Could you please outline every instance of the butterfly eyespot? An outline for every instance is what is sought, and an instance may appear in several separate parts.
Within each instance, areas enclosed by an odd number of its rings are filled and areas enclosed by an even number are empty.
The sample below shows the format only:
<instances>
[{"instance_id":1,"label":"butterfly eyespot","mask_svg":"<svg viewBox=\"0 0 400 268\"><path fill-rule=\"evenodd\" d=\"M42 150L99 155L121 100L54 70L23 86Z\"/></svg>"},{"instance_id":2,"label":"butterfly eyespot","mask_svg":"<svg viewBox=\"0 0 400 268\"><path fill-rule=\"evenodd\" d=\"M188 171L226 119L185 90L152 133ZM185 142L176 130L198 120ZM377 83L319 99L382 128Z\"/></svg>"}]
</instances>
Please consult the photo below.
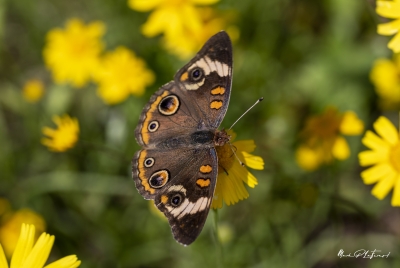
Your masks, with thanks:
<instances>
[{"instance_id":1,"label":"butterfly eyespot","mask_svg":"<svg viewBox=\"0 0 400 268\"><path fill-rule=\"evenodd\" d=\"M192 70L191 73L191 77L193 81L197 81L201 79L202 77L202 73L203 73L201 69L197 68L196 68Z\"/></svg>"},{"instance_id":2,"label":"butterfly eyespot","mask_svg":"<svg viewBox=\"0 0 400 268\"><path fill-rule=\"evenodd\" d=\"M154 158L150 158L152 157L148 158L144 161L144 166L147 167L151 167L153 166L155 161Z\"/></svg>"},{"instance_id":3,"label":"butterfly eyespot","mask_svg":"<svg viewBox=\"0 0 400 268\"><path fill-rule=\"evenodd\" d=\"M164 97L161 101L158 108L159 112L164 115L172 115L176 113L178 111L180 104L178 97L174 95L171 95Z\"/></svg>"},{"instance_id":4,"label":"butterfly eyespot","mask_svg":"<svg viewBox=\"0 0 400 268\"><path fill-rule=\"evenodd\" d=\"M180 205L182 203L183 199L182 195L180 194L175 194L175 196L174 194L170 200L172 201L170 201L172 206L176 207Z\"/></svg>"},{"instance_id":5,"label":"butterfly eyespot","mask_svg":"<svg viewBox=\"0 0 400 268\"><path fill-rule=\"evenodd\" d=\"M158 121L151 121L148 126L148 131L150 132L154 132L159 128L159 124Z\"/></svg>"},{"instance_id":6,"label":"butterfly eyespot","mask_svg":"<svg viewBox=\"0 0 400 268\"><path fill-rule=\"evenodd\" d=\"M152 188L160 188L162 187L168 182L169 178L169 174L167 170L161 170L154 173L153 174L149 179L149 183Z\"/></svg>"}]
</instances>

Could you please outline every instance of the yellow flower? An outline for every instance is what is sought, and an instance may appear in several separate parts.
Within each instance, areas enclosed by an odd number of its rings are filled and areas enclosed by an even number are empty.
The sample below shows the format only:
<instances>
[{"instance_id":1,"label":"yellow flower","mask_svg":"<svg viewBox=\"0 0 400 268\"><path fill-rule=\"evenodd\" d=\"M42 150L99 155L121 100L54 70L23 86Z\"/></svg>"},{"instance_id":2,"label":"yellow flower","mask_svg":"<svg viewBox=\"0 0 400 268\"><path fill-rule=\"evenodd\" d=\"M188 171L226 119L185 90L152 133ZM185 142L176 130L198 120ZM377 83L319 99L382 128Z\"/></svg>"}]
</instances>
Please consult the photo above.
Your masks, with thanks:
<instances>
[{"instance_id":1,"label":"yellow flower","mask_svg":"<svg viewBox=\"0 0 400 268\"><path fill-rule=\"evenodd\" d=\"M50 138L42 138L42 144L48 147L51 151L62 152L66 151L74 146L78 139L79 130L79 126L78 122L76 118L72 118L67 115L62 116L64 117L56 116L53 117L53 122L57 125L57 129L53 129L45 126L42 130L43 134Z\"/></svg>"},{"instance_id":2,"label":"yellow flower","mask_svg":"<svg viewBox=\"0 0 400 268\"><path fill-rule=\"evenodd\" d=\"M23 88L23 97L29 102L34 103L38 101L42 97L44 89L44 85L43 85L42 81L35 79L31 79L33 80L28 80L25 84Z\"/></svg>"},{"instance_id":3,"label":"yellow flower","mask_svg":"<svg viewBox=\"0 0 400 268\"><path fill-rule=\"evenodd\" d=\"M227 26L227 24L230 19L228 16L217 15L212 8L196 8L199 14L201 21L202 25L201 30L198 29L194 31L189 30L191 29L183 30L181 33L173 35L165 35L163 41L164 45L169 52L176 55L182 59L186 59L190 57L201 48L202 45L213 35L223 29L226 29L230 37L233 42L238 39L239 35L239 30L234 26Z\"/></svg>"},{"instance_id":4,"label":"yellow flower","mask_svg":"<svg viewBox=\"0 0 400 268\"><path fill-rule=\"evenodd\" d=\"M377 8L376 6L376 11L380 16L395 20L387 23L379 24L377 30L379 34L384 35L390 36L395 34L394 38L388 43L388 47L396 53L400 52L400 34L398 33L400 28L400 0L395 0L391 1L376 1Z\"/></svg>"},{"instance_id":5,"label":"yellow flower","mask_svg":"<svg viewBox=\"0 0 400 268\"><path fill-rule=\"evenodd\" d=\"M232 152L232 148L234 148L237 156L245 165L253 169L262 170L264 169L264 162L261 157L250 154L255 148L255 144L253 140L243 140L241 141L230 142L232 145L226 144L224 146L216 147L218 157L219 165L217 183L214 194L214 198L212 204L212 209L222 208L223 202L227 205L232 205L244 199L248 198L249 195L247 190L244 185L244 183L253 188L258 184L257 179L248 171L246 167L241 165ZM228 131L228 133L231 137L231 141L235 139L236 134L232 131Z\"/></svg>"},{"instance_id":6,"label":"yellow flower","mask_svg":"<svg viewBox=\"0 0 400 268\"><path fill-rule=\"evenodd\" d=\"M121 46L114 51L108 53L102 58L99 70L94 77L95 81L99 84L98 90L98 94L107 104L115 104L123 101L131 94L138 96L143 95L146 87L154 82L154 76L153 72L147 69L144 61L136 56L133 52L126 48Z\"/></svg>"},{"instance_id":7,"label":"yellow flower","mask_svg":"<svg viewBox=\"0 0 400 268\"><path fill-rule=\"evenodd\" d=\"M400 132L398 132L393 124L385 117L382 116L377 119L373 126L378 135L368 130L361 142L371 150L360 152L359 154L360 166L372 166L361 173L362 180L366 185L377 183L372 190L372 194L377 198L381 200L387 195L392 188L394 189L391 202L392 206L400 206Z\"/></svg>"},{"instance_id":8,"label":"yellow flower","mask_svg":"<svg viewBox=\"0 0 400 268\"><path fill-rule=\"evenodd\" d=\"M46 266L44 266L49 256L55 237L43 232L35 244L34 245L35 227L36 226L27 224L22 224L21 231L16 248L11 259L10 268L17 268L21 267L26 268L74 268L79 267L82 262L77 259L76 255L71 255L58 260ZM0 246L0 267L5 268L9 267L1 245Z\"/></svg>"},{"instance_id":9,"label":"yellow flower","mask_svg":"<svg viewBox=\"0 0 400 268\"><path fill-rule=\"evenodd\" d=\"M24 223L32 224L36 226L37 229L40 233L45 231L46 224L43 218L38 214L28 209L21 209L17 211L9 213L2 219L3 223L0 228L0 243L3 247L6 254L6 256L10 257L14 251L17 244L21 226Z\"/></svg>"},{"instance_id":10,"label":"yellow flower","mask_svg":"<svg viewBox=\"0 0 400 268\"><path fill-rule=\"evenodd\" d=\"M299 146L295 154L298 165L305 170L310 171L317 169L321 165L331 163L334 159L343 160L347 159L350 155L350 150L347 142L341 134L346 135L357 135L361 134L364 128L364 124L353 111L348 111L341 115L335 108L328 108L322 115L310 117L307 121L305 126L301 134L305 142Z\"/></svg>"},{"instance_id":11,"label":"yellow flower","mask_svg":"<svg viewBox=\"0 0 400 268\"><path fill-rule=\"evenodd\" d=\"M394 60L384 59L380 59L376 60L374 64L370 74L370 78L375 87L376 92L381 99L381 105L385 108L395 108L400 106L400 56L395 54Z\"/></svg>"},{"instance_id":12,"label":"yellow flower","mask_svg":"<svg viewBox=\"0 0 400 268\"><path fill-rule=\"evenodd\" d=\"M103 44L100 38L104 35L105 27L102 22L93 22L87 25L78 19L72 19L67 22L65 30L57 28L52 30L47 34L46 43L43 53L45 63L48 69L52 72L54 80L58 83L64 83L69 82L74 86L80 88L90 81L91 77L98 67L99 61L99 56L103 49Z\"/></svg>"},{"instance_id":13,"label":"yellow flower","mask_svg":"<svg viewBox=\"0 0 400 268\"><path fill-rule=\"evenodd\" d=\"M214 34L223 29L227 31L233 40L237 39L240 31L234 26L227 27L227 23L231 18L228 16L221 16L216 14L212 8L202 8L197 6L202 5L209 5L217 2L220 0L129 0L128 3L131 8L135 10L144 12L153 10L148 20L142 27L142 33L148 37L153 37L160 34L164 34L163 43L167 50L183 59L190 57Z\"/></svg>"},{"instance_id":14,"label":"yellow flower","mask_svg":"<svg viewBox=\"0 0 400 268\"><path fill-rule=\"evenodd\" d=\"M171 36L175 36L183 31L188 30L194 31L201 30L201 21L199 13L195 10L195 5L209 5L217 2L220 0L129 0L128 4L132 9L143 12L154 10L147 21L142 27L143 34L148 37L153 37L159 34L163 33Z\"/></svg>"}]
</instances>

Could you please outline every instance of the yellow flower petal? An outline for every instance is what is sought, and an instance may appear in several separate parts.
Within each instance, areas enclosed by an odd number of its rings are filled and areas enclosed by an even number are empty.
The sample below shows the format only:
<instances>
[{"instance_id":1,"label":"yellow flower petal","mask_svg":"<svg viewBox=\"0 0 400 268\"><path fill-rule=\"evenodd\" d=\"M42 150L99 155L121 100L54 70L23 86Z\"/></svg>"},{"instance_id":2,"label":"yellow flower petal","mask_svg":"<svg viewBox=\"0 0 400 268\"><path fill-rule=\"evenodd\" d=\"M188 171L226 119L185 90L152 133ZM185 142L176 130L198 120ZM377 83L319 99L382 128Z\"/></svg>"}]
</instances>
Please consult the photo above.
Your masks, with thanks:
<instances>
[{"instance_id":1,"label":"yellow flower petal","mask_svg":"<svg viewBox=\"0 0 400 268\"><path fill-rule=\"evenodd\" d=\"M381 178L388 176L394 172L392 166L387 163L381 163L367 169L361 173L361 177L362 177L364 183L368 185L371 184L378 182Z\"/></svg>"},{"instance_id":2,"label":"yellow flower petal","mask_svg":"<svg viewBox=\"0 0 400 268\"><path fill-rule=\"evenodd\" d=\"M380 151L364 151L358 154L358 155L361 167L362 166L367 166L377 164L383 162L385 162L389 160L389 155L384 152Z\"/></svg>"},{"instance_id":3,"label":"yellow flower petal","mask_svg":"<svg viewBox=\"0 0 400 268\"><path fill-rule=\"evenodd\" d=\"M218 0L190 0L193 4L202 5L211 5L216 3L220 1Z\"/></svg>"},{"instance_id":4,"label":"yellow flower petal","mask_svg":"<svg viewBox=\"0 0 400 268\"><path fill-rule=\"evenodd\" d=\"M221 208L223 204L230 205L234 204L244 199L248 198L249 194L244 184L244 183L253 188L258 183L256 178L248 171L246 167L242 166L238 160L234 157L231 146L228 144L216 148L220 167L213 199L212 204L213 209ZM263 169L263 164L264 162L261 157L255 156L247 152L254 150L255 145L253 140L237 141L233 142L231 138L232 146L236 152L237 156L244 164L257 169ZM228 130L228 135L235 136L234 132Z\"/></svg>"},{"instance_id":5,"label":"yellow flower petal","mask_svg":"<svg viewBox=\"0 0 400 268\"><path fill-rule=\"evenodd\" d=\"M6 257L5 255L2 247L0 243L0 267L3 268L7 268L9 267L7 262Z\"/></svg>"},{"instance_id":6,"label":"yellow flower petal","mask_svg":"<svg viewBox=\"0 0 400 268\"><path fill-rule=\"evenodd\" d=\"M399 87L400 81L399 73L399 69L393 61L388 59L382 59L382 58L375 61L372 69L370 73L370 79L377 89L377 93L382 97L386 98L390 98L397 95L395 93L397 90L400 91Z\"/></svg>"},{"instance_id":7,"label":"yellow flower petal","mask_svg":"<svg viewBox=\"0 0 400 268\"><path fill-rule=\"evenodd\" d=\"M43 266L47 260L54 242L54 236L50 236L49 234L43 233L42 233L35 245L32 249L24 263L24 266L29 267L35 267L39 268Z\"/></svg>"},{"instance_id":8,"label":"yellow flower petal","mask_svg":"<svg viewBox=\"0 0 400 268\"><path fill-rule=\"evenodd\" d=\"M42 130L43 134L49 138L43 138L41 141L43 145L47 146L50 150L58 152L63 152L73 147L78 140L79 130L79 126L78 122L76 118L70 118L67 114L62 117L56 116L53 117L53 122L57 125L58 129L51 129L45 126Z\"/></svg>"},{"instance_id":9,"label":"yellow flower petal","mask_svg":"<svg viewBox=\"0 0 400 268\"><path fill-rule=\"evenodd\" d=\"M12 257L11 262L10 268L42 268L46 262L48 258L51 249L54 242L54 236L50 236L49 234L43 233L39 238L35 245L33 247L33 242L35 233L35 229L34 225L26 224L22 224L21 232L17 246ZM76 255L71 255L57 261L45 267L48 268L77 268L81 262L77 260ZM3 252L0 244L0 268L8 268L7 263L2 262L2 254Z\"/></svg>"},{"instance_id":10,"label":"yellow flower petal","mask_svg":"<svg viewBox=\"0 0 400 268\"><path fill-rule=\"evenodd\" d=\"M368 130L365 135L363 139L362 138L362 143L369 148L376 151L380 151L385 154L386 154L389 152L390 148L390 144L386 142L386 141L382 139L374 133L372 131Z\"/></svg>"},{"instance_id":11,"label":"yellow flower petal","mask_svg":"<svg viewBox=\"0 0 400 268\"><path fill-rule=\"evenodd\" d=\"M363 121L359 119L355 113L351 111L348 111L344 113L342 121L340 125L340 132L345 135L358 135L362 133L364 129L364 125Z\"/></svg>"},{"instance_id":12,"label":"yellow flower petal","mask_svg":"<svg viewBox=\"0 0 400 268\"><path fill-rule=\"evenodd\" d=\"M7 218L4 218L0 228L0 242L2 245L5 252L6 256L11 257L16 248L18 242L20 237L21 231L21 227L23 223L27 224L31 224L35 226L36 232L44 232L46 224L43 218L38 214L28 209L20 209L14 212L8 212ZM35 236L34 239L35 239L39 236Z\"/></svg>"},{"instance_id":13,"label":"yellow flower petal","mask_svg":"<svg viewBox=\"0 0 400 268\"><path fill-rule=\"evenodd\" d=\"M241 159L242 162L247 166L253 169L259 170L263 170L264 168L264 162L262 158L261 157L250 154L244 151L242 152L243 160Z\"/></svg>"},{"instance_id":14,"label":"yellow flower petal","mask_svg":"<svg viewBox=\"0 0 400 268\"><path fill-rule=\"evenodd\" d=\"M257 184L258 186L258 182L256 178L251 172L247 172L247 175L244 181L249 187L254 188Z\"/></svg>"},{"instance_id":15,"label":"yellow flower petal","mask_svg":"<svg viewBox=\"0 0 400 268\"><path fill-rule=\"evenodd\" d=\"M172 27L178 27L177 30L179 30L181 25L179 18L179 14L172 9L157 9L151 13L146 23L142 27L142 33L147 37L153 37L167 31ZM164 22L168 21L168 23Z\"/></svg>"},{"instance_id":16,"label":"yellow flower petal","mask_svg":"<svg viewBox=\"0 0 400 268\"><path fill-rule=\"evenodd\" d=\"M237 150L238 152L243 151L250 153L254 151L256 147L254 140L239 140L241 141L236 141L233 143L232 144Z\"/></svg>"},{"instance_id":17,"label":"yellow flower petal","mask_svg":"<svg viewBox=\"0 0 400 268\"><path fill-rule=\"evenodd\" d=\"M21 233L17 243L17 245L13 254L10 265L10 268L17 268L22 267L31 250L33 246L35 230L35 228L33 225L29 225L23 224L21 229Z\"/></svg>"},{"instance_id":18,"label":"yellow flower petal","mask_svg":"<svg viewBox=\"0 0 400 268\"><path fill-rule=\"evenodd\" d=\"M380 116L377 120L373 125L377 133L386 141L390 144L393 145L397 144L399 139L399 135L396 128L395 127L386 117Z\"/></svg>"},{"instance_id":19,"label":"yellow flower petal","mask_svg":"<svg viewBox=\"0 0 400 268\"><path fill-rule=\"evenodd\" d=\"M138 11L145 12L149 11L155 8L164 2L166 1L164 0L129 0L128 3L129 7L133 9Z\"/></svg>"},{"instance_id":20,"label":"yellow flower petal","mask_svg":"<svg viewBox=\"0 0 400 268\"><path fill-rule=\"evenodd\" d=\"M319 167L321 163L321 159L318 152L306 146L300 146L296 151L295 155L297 164L303 169L307 171L312 171Z\"/></svg>"},{"instance_id":21,"label":"yellow flower petal","mask_svg":"<svg viewBox=\"0 0 400 268\"><path fill-rule=\"evenodd\" d=\"M66 24L65 29L53 29L46 35L46 43L43 52L44 61L47 67L52 73L53 78L56 83L69 83L78 88L82 87L88 83L91 79L93 74L98 66L99 57L104 45L100 39L104 35L105 29L105 25L101 22L93 22L87 25L78 19L70 19Z\"/></svg>"},{"instance_id":22,"label":"yellow flower petal","mask_svg":"<svg viewBox=\"0 0 400 268\"><path fill-rule=\"evenodd\" d=\"M336 139L332 148L332 155L336 158L340 160L342 160L347 159L350 155L350 149L346 140L342 137L338 136Z\"/></svg>"},{"instance_id":23,"label":"yellow flower petal","mask_svg":"<svg viewBox=\"0 0 400 268\"><path fill-rule=\"evenodd\" d=\"M44 267L45 268L76 268L80 266L81 262L82 261L79 261L76 255L71 255L63 258Z\"/></svg>"},{"instance_id":24,"label":"yellow flower petal","mask_svg":"<svg viewBox=\"0 0 400 268\"><path fill-rule=\"evenodd\" d=\"M376 4L376 11L380 16L393 19L400 18L400 2L398 1L377 1Z\"/></svg>"},{"instance_id":25,"label":"yellow flower petal","mask_svg":"<svg viewBox=\"0 0 400 268\"><path fill-rule=\"evenodd\" d=\"M122 46L120 46L113 51L105 54L101 60L98 72L94 76L94 80L99 84L97 93L103 100L106 104L116 104L125 100L130 94L140 96L144 94L145 88L154 82L154 76L153 72L147 69L144 61L140 58L136 56L134 52Z\"/></svg>"},{"instance_id":26,"label":"yellow flower petal","mask_svg":"<svg viewBox=\"0 0 400 268\"><path fill-rule=\"evenodd\" d=\"M391 203L392 206L400 206L400 174L397 174L397 178L395 178L395 184L392 198Z\"/></svg>"},{"instance_id":27,"label":"yellow flower petal","mask_svg":"<svg viewBox=\"0 0 400 268\"><path fill-rule=\"evenodd\" d=\"M377 30L378 34L390 36L395 34L399 31L400 27L400 20L394 20L392 21L387 23L379 24Z\"/></svg>"},{"instance_id":28,"label":"yellow flower petal","mask_svg":"<svg viewBox=\"0 0 400 268\"><path fill-rule=\"evenodd\" d=\"M29 102L34 103L41 99L41 98L43 95L44 90L44 86L43 82L37 79L33 79L26 82L23 88L23 98Z\"/></svg>"},{"instance_id":29,"label":"yellow flower petal","mask_svg":"<svg viewBox=\"0 0 400 268\"><path fill-rule=\"evenodd\" d=\"M390 48L390 49L394 51L392 52L399 53L400 51L400 33L397 33L391 40L388 44L388 48Z\"/></svg>"},{"instance_id":30,"label":"yellow flower petal","mask_svg":"<svg viewBox=\"0 0 400 268\"><path fill-rule=\"evenodd\" d=\"M385 177L376 184L372 190L372 192L371 192L374 196L380 200L381 200L386 197L386 196L393 187L395 183L396 175L397 174L393 173Z\"/></svg>"}]
</instances>

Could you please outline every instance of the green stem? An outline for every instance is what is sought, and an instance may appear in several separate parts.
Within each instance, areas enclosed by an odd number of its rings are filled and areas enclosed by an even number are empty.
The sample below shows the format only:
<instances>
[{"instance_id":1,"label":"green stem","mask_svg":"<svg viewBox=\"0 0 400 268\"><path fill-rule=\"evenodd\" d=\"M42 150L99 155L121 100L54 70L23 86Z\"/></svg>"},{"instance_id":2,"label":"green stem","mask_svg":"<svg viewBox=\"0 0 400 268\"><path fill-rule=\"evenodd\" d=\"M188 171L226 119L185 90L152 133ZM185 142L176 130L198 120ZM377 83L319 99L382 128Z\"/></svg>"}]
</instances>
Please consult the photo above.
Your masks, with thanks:
<instances>
[{"instance_id":1,"label":"green stem","mask_svg":"<svg viewBox=\"0 0 400 268\"><path fill-rule=\"evenodd\" d=\"M216 253L217 267L223 267L223 252L221 242L219 238L218 219L218 209L213 209L214 215L214 233L213 231L214 236L214 240L216 248Z\"/></svg>"}]
</instances>

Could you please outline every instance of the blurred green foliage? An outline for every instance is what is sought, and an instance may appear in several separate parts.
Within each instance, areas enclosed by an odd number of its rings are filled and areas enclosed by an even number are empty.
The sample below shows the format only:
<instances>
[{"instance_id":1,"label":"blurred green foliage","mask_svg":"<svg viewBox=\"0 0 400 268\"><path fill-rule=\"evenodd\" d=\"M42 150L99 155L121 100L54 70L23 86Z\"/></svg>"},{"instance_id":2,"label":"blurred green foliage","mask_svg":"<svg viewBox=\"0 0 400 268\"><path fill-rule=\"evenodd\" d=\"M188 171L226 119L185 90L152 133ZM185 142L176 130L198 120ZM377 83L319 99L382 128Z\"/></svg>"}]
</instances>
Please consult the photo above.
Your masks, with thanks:
<instances>
[{"instance_id":1,"label":"blurred green foliage","mask_svg":"<svg viewBox=\"0 0 400 268\"><path fill-rule=\"evenodd\" d=\"M229 109L222 126L229 127L260 95L266 99L234 127L239 139L255 139L257 146L256 153L264 158L266 170L253 172L260 182L256 189L249 189L250 198L233 206L225 207L218 212L219 233L223 236L221 244L215 242L213 222L214 212L210 214L203 232L192 246L184 247L174 241L167 222L151 212L149 203L138 194L131 178L131 159L138 146L134 137L134 130L143 107L158 87L171 80L175 71L186 63L163 50L159 38L146 38L140 32L140 27L146 20L148 13L139 13L128 8L126 0L98 0L76 1L24 0L12 1L0 0L0 195L8 199L14 209L27 207L41 214L47 222L47 232L56 236L52 259L75 253L82 261L81 267L227 267L399 267L400 210L390 207L389 197L380 202L370 194L371 187L362 183L357 155L362 148L360 136L348 139L352 152L350 158L310 173L301 170L295 163L294 153L304 121L309 115L321 112L328 106L336 106L340 111L353 110L366 124L367 130L381 112L378 101L368 77L373 61L378 57L392 55L386 47L388 39L376 34L377 17L374 11L374 1L344 0L255 0L245 1L221 0L216 6L221 10L236 10L240 37L234 45L233 89ZM141 98L131 97L120 105L106 106L96 95L95 84L80 90L52 83L50 74L44 67L42 56L46 33L52 28L63 27L66 19L77 17L87 22L101 20L108 26L104 39L108 50L123 45L133 50L156 75L156 81ZM42 126L51 125L51 116L65 113L77 117L81 127L79 143L66 153L51 153L40 143ZM39 78L46 83L45 97L38 103L29 105L21 96L22 85L30 78ZM380 250L384 254L391 252L389 259L338 258L340 248L349 253L359 249ZM397 122L398 113L384 112L393 122Z\"/></svg>"}]
</instances>

